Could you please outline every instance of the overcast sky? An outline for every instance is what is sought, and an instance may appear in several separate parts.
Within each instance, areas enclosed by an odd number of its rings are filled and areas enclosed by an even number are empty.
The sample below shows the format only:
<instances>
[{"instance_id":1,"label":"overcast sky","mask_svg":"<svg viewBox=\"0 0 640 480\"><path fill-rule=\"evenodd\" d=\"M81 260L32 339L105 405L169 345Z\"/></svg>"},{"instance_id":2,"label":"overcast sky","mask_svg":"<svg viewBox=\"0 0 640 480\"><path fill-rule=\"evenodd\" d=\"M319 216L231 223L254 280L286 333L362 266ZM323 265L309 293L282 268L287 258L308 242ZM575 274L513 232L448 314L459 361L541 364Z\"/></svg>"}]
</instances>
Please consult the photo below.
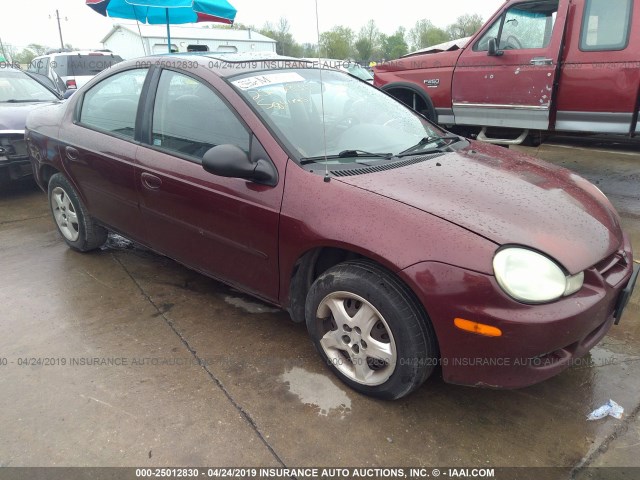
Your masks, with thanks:
<instances>
[{"instance_id":1,"label":"overcast sky","mask_svg":"<svg viewBox=\"0 0 640 480\"><path fill-rule=\"evenodd\" d=\"M36 43L56 48L60 45L55 10L59 10L62 19L61 23L64 42L79 48L92 48L101 47L100 41L109 31L113 23L125 23L117 19L104 18L85 5L85 0L0 0L0 38L3 43L13 45L19 50L31 43ZM462 0L426 1L420 2L405 0L318 0L320 32L327 30L336 25L348 26L357 32L369 19L373 19L383 33L392 34L400 24L409 30L419 18L427 18L437 26L445 27L461 15L467 13L478 13L486 20L505 0ZM260 27L267 21L277 22L280 17L288 18L292 33L297 42L317 43L315 7L315 0L229 0L239 10L235 21Z\"/></svg>"}]
</instances>

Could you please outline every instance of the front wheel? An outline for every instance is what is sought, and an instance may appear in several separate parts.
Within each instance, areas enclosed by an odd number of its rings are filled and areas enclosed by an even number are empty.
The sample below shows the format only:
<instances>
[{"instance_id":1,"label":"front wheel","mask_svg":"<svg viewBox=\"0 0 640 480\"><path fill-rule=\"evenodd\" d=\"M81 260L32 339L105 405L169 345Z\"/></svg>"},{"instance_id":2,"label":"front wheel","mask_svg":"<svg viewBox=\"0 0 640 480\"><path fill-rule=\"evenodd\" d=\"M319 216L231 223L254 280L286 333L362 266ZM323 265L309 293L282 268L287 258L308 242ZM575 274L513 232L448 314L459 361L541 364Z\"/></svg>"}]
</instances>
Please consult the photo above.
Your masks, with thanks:
<instances>
[{"instance_id":1,"label":"front wheel","mask_svg":"<svg viewBox=\"0 0 640 480\"><path fill-rule=\"evenodd\" d=\"M355 260L342 263L324 272L311 286L306 303L306 319L308 331L316 348L330 369L345 383L361 393L384 399L395 399L405 396L420 386L432 372L437 362L438 351L434 331L426 314L406 286L390 273L372 262L361 260Z\"/></svg>"},{"instance_id":2,"label":"front wheel","mask_svg":"<svg viewBox=\"0 0 640 480\"><path fill-rule=\"evenodd\" d=\"M104 227L97 225L82 203L77 193L67 179L62 174L58 173L52 176L48 185L48 196L52 214L58 230L69 247L82 252L96 249L105 243L107 236L107 231Z\"/></svg>"}]
</instances>

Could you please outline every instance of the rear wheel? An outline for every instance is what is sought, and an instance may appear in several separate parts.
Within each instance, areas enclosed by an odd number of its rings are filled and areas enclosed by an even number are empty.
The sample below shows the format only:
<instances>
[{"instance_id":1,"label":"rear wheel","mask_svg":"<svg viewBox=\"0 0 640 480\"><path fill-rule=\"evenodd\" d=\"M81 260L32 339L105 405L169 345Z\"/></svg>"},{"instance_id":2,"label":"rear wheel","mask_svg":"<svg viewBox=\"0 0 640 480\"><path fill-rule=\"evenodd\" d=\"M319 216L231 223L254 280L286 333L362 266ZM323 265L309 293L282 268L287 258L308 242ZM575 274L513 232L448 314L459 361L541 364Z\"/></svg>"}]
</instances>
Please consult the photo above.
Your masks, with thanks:
<instances>
[{"instance_id":1,"label":"rear wheel","mask_svg":"<svg viewBox=\"0 0 640 480\"><path fill-rule=\"evenodd\" d=\"M437 346L434 332L428 317L406 286L393 275L371 261L355 260L342 263L324 272L312 285L306 301L306 315L307 327L316 348L331 370L344 382L357 391L372 396L387 399L395 399L405 396L421 385L432 372L437 361Z\"/></svg>"},{"instance_id":2,"label":"rear wheel","mask_svg":"<svg viewBox=\"0 0 640 480\"><path fill-rule=\"evenodd\" d=\"M48 196L52 214L58 230L69 247L82 252L96 249L105 243L107 236L107 229L95 223L82 203L77 193L67 179L62 174L58 173L51 177L48 186Z\"/></svg>"}]
</instances>

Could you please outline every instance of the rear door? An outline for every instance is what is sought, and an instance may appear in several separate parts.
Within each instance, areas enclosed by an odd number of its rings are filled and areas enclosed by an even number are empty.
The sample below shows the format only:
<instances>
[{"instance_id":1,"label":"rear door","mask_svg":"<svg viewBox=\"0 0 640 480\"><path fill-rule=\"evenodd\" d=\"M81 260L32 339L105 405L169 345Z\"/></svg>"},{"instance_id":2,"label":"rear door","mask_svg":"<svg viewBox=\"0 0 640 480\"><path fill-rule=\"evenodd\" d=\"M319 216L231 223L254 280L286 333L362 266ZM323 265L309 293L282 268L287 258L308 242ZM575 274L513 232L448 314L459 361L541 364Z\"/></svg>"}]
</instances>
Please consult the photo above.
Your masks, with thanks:
<instances>
[{"instance_id":1,"label":"rear door","mask_svg":"<svg viewBox=\"0 0 640 480\"><path fill-rule=\"evenodd\" d=\"M61 147L64 166L80 193L92 216L114 229L125 233L133 239L144 242L144 232L139 210L134 171L135 154L138 146L135 140L137 112L140 98L148 68L133 68L107 77L84 93L83 97L71 98L75 103L75 122L63 121L60 128L60 138L64 138L66 143Z\"/></svg>"},{"instance_id":2,"label":"rear door","mask_svg":"<svg viewBox=\"0 0 640 480\"><path fill-rule=\"evenodd\" d=\"M567 37L562 77L558 94L556 130L627 134L634 132L640 133L637 121L640 87L640 4L631 0L580 0L571 7L571 30Z\"/></svg>"},{"instance_id":3,"label":"rear door","mask_svg":"<svg viewBox=\"0 0 640 480\"><path fill-rule=\"evenodd\" d=\"M558 64L569 0L534 0L512 3L506 6L502 13L489 24L473 44L469 45L460 56L453 76L452 99L456 124L545 130L549 128L554 87L559 72ZM497 52L489 52L490 39L495 39Z\"/></svg>"}]
</instances>

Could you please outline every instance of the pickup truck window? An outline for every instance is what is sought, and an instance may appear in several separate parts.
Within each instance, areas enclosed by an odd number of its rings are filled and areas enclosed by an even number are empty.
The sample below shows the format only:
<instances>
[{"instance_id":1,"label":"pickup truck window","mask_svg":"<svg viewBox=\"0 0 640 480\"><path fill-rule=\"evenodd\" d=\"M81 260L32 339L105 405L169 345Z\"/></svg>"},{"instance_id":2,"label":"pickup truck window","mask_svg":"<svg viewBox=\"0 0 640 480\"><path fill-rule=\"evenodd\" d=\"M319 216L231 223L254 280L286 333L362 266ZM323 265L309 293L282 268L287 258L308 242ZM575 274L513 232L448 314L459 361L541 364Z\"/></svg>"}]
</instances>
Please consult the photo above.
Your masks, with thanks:
<instances>
[{"instance_id":1,"label":"pickup truck window","mask_svg":"<svg viewBox=\"0 0 640 480\"><path fill-rule=\"evenodd\" d=\"M586 2L580 40L580 51L597 51L622 50L626 48L629 40L631 13L633 4L632 0L587 0Z\"/></svg>"},{"instance_id":2,"label":"pickup truck window","mask_svg":"<svg viewBox=\"0 0 640 480\"><path fill-rule=\"evenodd\" d=\"M488 51L489 38L496 38L499 49L504 50L537 49L548 46L552 34L558 8L558 0L550 0L546 1L531 2L514 5L498 18L494 23L476 43L473 48L474 51Z\"/></svg>"}]
</instances>

